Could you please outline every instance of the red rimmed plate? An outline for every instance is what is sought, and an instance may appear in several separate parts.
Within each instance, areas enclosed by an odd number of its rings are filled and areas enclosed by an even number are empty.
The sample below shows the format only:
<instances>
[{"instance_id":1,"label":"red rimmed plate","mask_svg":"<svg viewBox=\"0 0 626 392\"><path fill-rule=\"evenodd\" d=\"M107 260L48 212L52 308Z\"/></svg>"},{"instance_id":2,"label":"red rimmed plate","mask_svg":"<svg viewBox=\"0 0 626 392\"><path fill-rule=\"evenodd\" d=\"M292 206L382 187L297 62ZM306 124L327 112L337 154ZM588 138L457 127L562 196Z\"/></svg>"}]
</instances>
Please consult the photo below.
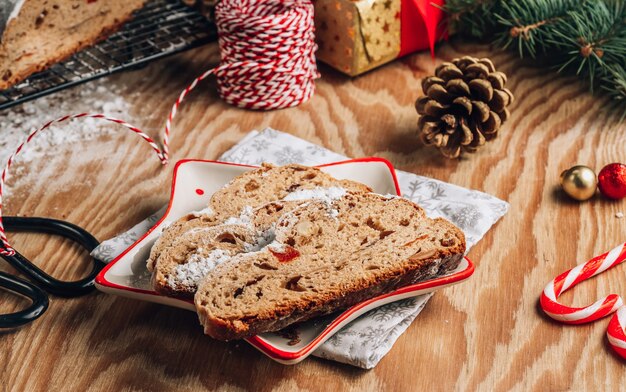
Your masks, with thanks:
<instances>
[{"instance_id":1,"label":"red rimmed plate","mask_svg":"<svg viewBox=\"0 0 626 392\"><path fill-rule=\"evenodd\" d=\"M152 246L165 226L192 211L201 210L206 207L212 194L233 178L244 172L255 168L251 166L213 161L197 160L181 160L175 165L170 202L168 208L164 215L149 231L104 268L96 278L96 287L101 291L126 297L168 305L195 311L193 302L162 296L153 291L150 282L150 274L146 268L146 261ZM288 336L275 333L267 333L247 339L249 343L274 360L286 364L294 364L301 361L346 324L373 308L395 301L428 293L461 282L473 274L474 266L466 257L456 270L446 276L418 283L360 303L341 313L301 323L296 328L299 341L296 343ZM363 158L318 166L321 170L339 179L349 179L359 181L368 185L377 193L400 195L400 190L393 167L388 161L380 158Z\"/></svg>"}]
</instances>

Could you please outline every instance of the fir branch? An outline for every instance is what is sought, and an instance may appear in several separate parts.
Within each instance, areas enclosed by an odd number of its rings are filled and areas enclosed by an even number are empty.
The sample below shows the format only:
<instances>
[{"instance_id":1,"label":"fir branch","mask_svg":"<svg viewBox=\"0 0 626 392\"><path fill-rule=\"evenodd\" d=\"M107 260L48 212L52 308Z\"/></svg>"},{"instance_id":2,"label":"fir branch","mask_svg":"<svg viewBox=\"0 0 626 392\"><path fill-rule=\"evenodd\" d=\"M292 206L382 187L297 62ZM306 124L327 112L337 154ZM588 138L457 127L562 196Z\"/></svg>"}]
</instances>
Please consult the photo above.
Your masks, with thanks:
<instances>
[{"instance_id":1,"label":"fir branch","mask_svg":"<svg viewBox=\"0 0 626 392\"><path fill-rule=\"evenodd\" d=\"M521 58L527 54L534 58L539 54L544 56L549 50L546 43L552 36L555 27L561 24L566 20L568 12L581 3L577 0L526 0L524 1L502 1L502 9L494 15L498 21L499 37L496 41L497 45L503 48L516 47Z\"/></svg>"},{"instance_id":2,"label":"fir branch","mask_svg":"<svg viewBox=\"0 0 626 392\"><path fill-rule=\"evenodd\" d=\"M547 44L551 45L552 50L565 54L565 60L560 63L559 72L569 68L579 75L588 76L592 91L596 83L594 79L598 78L600 82L614 73L609 72L609 66L623 64L626 60L626 29L624 25L625 9L622 4L616 4L614 8L601 1L589 1L581 5L581 9L568 13L567 23L554 29L552 33L553 37L547 40Z\"/></svg>"},{"instance_id":3,"label":"fir branch","mask_svg":"<svg viewBox=\"0 0 626 392\"><path fill-rule=\"evenodd\" d=\"M592 91L599 85L601 90L615 98L626 114L626 31L626 7L623 0L448 0L445 8L451 15L450 23L453 30L472 37L492 40L499 48L516 50L520 57L540 58L545 62L552 64L557 72L571 72L586 78Z\"/></svg>"}]
</instances>

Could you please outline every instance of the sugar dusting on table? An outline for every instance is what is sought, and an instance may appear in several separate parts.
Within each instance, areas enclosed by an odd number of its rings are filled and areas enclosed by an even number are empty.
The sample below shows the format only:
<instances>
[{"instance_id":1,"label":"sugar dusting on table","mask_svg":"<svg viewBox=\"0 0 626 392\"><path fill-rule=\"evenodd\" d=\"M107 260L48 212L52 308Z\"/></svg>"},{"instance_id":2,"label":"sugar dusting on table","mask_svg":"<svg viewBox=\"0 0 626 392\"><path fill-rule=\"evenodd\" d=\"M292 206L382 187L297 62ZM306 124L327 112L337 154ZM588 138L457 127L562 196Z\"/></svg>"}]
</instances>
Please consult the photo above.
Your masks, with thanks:
<instances>
[{"instance_id":1,"label":"sugar dusting on table","mask_svg":"<svg viewBox=\"0 0 626 392\"><path fill-rule=\"evenodd\" d=\"M102 79L33 100L12 108L0 111L0 127L2 134L0 141L0 160L3 166L9 157L30 132L49 121L65 115L87 111L93 113L101 113L133 122L129 115L131 105L122 97L123 93L113 84L107 83L107 79ZM58 154L58 150L63 145L92 140L103 135L109 135L120 130L114 125L100 120L89 118L73 119L63 124L55 125L39 134L19 156L18 162L29 162L47 155L53 155Z\"/></svg>"},{"instance_id":2,"label":"sugar dusting on table","mask_svg":"<svg viewBox=\"0 0 626 392\"><path fill-rule=\"evenodd\" d=\"M129 97L120 87L106 78L68 89L24 103L15 107L0 111L0 127L2 134L0 141L0 164L3 168L9 157L32 131L50 121L65 115L83 112L100 113L123 119L137 125L130 115L132 106L123 96ZM72 166L81 166L100 159L112 158L113 151L96 155L87 151L94 151L93 147L87 146L87 142L108 142L106 137L124 131L114 124L93 118L80 118L54 125L35 136L16 158L8 177L15 179L5 190L5 196L10 196L15 188L33 179L33 175L25 175L31 163L42 160L51 161L60 155L71 153ZM75 182L75 176L64 176L62 172L55 172L55 166L44 166L38 176L60 175L65 187ZM110 147L101 145L98 151Z\"/></svg>"}]
</instances>

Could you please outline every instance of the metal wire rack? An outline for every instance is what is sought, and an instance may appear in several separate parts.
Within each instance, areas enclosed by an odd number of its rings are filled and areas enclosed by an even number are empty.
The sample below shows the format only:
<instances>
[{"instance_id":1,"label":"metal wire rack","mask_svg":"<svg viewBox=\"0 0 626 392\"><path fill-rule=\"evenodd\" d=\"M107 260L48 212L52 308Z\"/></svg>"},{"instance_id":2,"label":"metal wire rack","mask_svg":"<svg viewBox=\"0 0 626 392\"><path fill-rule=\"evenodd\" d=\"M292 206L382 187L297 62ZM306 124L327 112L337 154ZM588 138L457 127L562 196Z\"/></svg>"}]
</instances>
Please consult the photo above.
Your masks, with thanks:
<instances>
[{"instance_id":1,"label":"metal wire rack","mask_svg":"<svg viewBox=\"0 0 626 392\"><path fill-rule=\"evenodd\" d=\"M0 110L100 77L122 70L140 66L148 62L214 41L217 37L215 25L198 12L176 0L152 0L142 9L135 14L134 18L119 31L112 35L108 39L81 51L68 59L32 76L9 89L0 91Z\"/></svg>"}]
</instances>

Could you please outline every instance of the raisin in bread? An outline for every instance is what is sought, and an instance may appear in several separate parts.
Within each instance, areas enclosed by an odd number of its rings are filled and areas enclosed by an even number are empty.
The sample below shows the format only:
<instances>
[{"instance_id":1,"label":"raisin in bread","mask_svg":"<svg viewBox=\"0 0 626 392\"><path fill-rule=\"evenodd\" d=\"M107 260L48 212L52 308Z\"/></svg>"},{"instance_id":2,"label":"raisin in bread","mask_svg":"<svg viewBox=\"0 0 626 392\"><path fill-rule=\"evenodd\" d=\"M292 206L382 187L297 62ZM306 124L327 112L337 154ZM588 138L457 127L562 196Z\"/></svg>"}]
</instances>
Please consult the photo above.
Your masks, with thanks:
<instances>
[{"instance_id":1,"label":"raisin in bread","mask_svg":"<svg viewBox=\"0 0 626 392\"><path fill-rule=\"evenodd\" d=\"M348 193L337 200L313 200L283 215L277 220L274 241L259 251L237 254L207 273L195 296L195 306L205 333L217 339L226 340L244 338L260 333L279 330L291 324L343 309L373 297L419 281L444 274L457 267L465 251L465 237L457 227L443 219L428 219L420 207L405 199L368 193Z\"/></svg>"},{"instance_id":2,"label":"raisin in bread","mask_svg":"<svg viewBox=\"0 0 626 392\"><path fill-rule=\"evenodd\" d=\"M202 227L210 227L221 223L230 218L239 216L246 207L254 209L273 201L284 199L289 194L299 190L318 188L341 187L349 191L359 191L370 192L370 188L363 184L347 180L338 180L316 168L293 164L282 166L275 166L268 164L263 164L260 168L246 172L235 178L212 196L207 209L184 216L166 228L152 248L147 263L148 270L153 272L157 260L164 249L168 248L177 237L190 230Z\"/></svg>"},{"instance_id":3,"label":"raisin in bread","mask_svg":"<svg viewBox=\"0 0 626 392\"><path fill-rule=\"evenodd\" d=\"M3 0L8 4L1 5L0 18L0 90L6 89L32 74L41 70L104 38L117 29L132 16L132 12L142 7L147 0L7 0Z\"/></svg>"}]
</instances>

